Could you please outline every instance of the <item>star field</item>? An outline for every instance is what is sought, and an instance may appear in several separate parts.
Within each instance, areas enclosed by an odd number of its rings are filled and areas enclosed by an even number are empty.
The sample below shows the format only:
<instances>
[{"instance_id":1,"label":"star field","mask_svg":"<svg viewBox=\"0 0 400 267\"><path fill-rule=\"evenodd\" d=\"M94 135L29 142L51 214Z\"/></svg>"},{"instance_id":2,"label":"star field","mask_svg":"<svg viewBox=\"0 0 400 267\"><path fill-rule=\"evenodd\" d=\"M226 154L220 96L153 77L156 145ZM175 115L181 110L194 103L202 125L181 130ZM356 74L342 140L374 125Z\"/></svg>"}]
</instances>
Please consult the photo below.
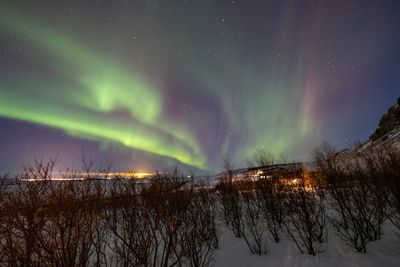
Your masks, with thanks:
<instances>
[{"instance_id":1,"label":"star field","mask_svg":"<svg viewBox=\"0 0 400 267\"><path fill-rule=\"evenodd\" d=\"M309 160L313 147L326 140L340 147L351 144L354 140L365 140L374 130L381 115L396 101L400 91L399 71L400 67L400 4L396 1L237 1L14 1L0 5L0 171L13 170L36 157L57 155L63 164L76 164L82 150L98 161L114 158L117 169L160 169L177 165L185 169L213 172L221 168L222 159L229 158L239 167L261 147L277 156L286 154L290 160Z\"/></svg>"}]
</instances>

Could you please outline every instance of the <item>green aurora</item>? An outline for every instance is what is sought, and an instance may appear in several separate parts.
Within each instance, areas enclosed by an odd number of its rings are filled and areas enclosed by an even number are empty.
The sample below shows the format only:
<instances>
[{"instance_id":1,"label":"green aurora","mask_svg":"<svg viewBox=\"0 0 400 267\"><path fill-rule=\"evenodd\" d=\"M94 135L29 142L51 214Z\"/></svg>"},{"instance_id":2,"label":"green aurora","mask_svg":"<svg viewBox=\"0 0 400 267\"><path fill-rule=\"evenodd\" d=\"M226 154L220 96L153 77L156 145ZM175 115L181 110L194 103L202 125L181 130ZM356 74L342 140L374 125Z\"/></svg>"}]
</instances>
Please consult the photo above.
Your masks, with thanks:
<instances>
[{"instance_id":1,"label":"green aurora","mask_svg":"<svg viewBox=\"0 0 400 267\"><path fill-rule=\"evenodd\" d=\"M134 71L129 72L105 58L87 53L88 49L68 37L48 31L46 28L31 20L21 18L21 14L16 15L12 11L2 7L0 13L2 26L28 44L40 49L41 53L51 52L61 63L70 66L74 69L74 73L67 73L75 83L75 87L67 87L60 91L60 86L56 84L27 89L4 83L1 84L0 115L9 118L41 124L60 129L74 136L91 140L113 142L120 144L127 147L175 159L185 164L204 169L205 160L191 134L175 125L164 124L160 118L160 113L162 109L162 97L157 89L148 82L134 76ZM129 121L116 121L107 115L115 111L123 111L129 113ZM34 101L28 101L27 96L38 93Z\"/></svg>"},{"instance_id":2,"label":"green aurora","mask_svg":"<svg viewBox=\"0 0 400 267\"><path fill-rule=\"evenodd\" d=\"M277 158L282 154L290 160L309 160L313 148L325 139L342 148L356 139L362 139L375 127L377 118L398 96L397 86L388 86L398 75L396 65L398 18L395 8L377 7L373 4L349 5L343 0L334 3L291 1L75 1L54 2L21 0L0 5L0 117L0 134L3 138L0 155L13 154L5 161L21 161L25 153L33 157L38 147L23 143L44 143L49 136L59 141L40 151L45 154L69 152L69 157L76 154L77 146L91 149L101 157L109 154L133 162L127 168L141 168L140 164L159 169L176 165L193 170L212 172L220 170L224 158L230 158L238 168L261 147ZM29 128L26 132L7 133L16 124ZM64 149L57 150L57 143ZM375 88L383 88L384 94ZM33 127L35 134L29 135Z\"/></svg>"}]
</instances>

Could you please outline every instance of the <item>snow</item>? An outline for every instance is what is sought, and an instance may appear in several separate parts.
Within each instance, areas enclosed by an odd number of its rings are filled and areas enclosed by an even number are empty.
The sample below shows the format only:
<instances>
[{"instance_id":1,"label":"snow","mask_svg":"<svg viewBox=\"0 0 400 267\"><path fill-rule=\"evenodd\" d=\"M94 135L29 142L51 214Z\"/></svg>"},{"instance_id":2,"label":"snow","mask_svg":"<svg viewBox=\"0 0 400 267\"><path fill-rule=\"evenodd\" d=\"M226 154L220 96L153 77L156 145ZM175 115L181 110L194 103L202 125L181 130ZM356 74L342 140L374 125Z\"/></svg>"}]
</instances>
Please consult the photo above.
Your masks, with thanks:
<instances>
[{"instance_id":1,"label":"snow","mask_svg":"<svg viewBox=\"0 0 400 267\"><path fill-rule=\"evenodd\" d=\"M260 256L251 254L244 240L235 237L232 231L221 225L220 249L216 250L214 266L222 267L269 266L330 266L334 267L349 266L358 266L362 267L375 266L400 266L400 236L394 232L394 227L389 223L384 224L384 234L380 240L369 243L367 247L367 253L361 253L357 252L352 248L344 244L335 234L333 229L329 229L328 243L325 246L325 251L316 256L301 254L293 243L284 237L280 243L274 243L270 237L268 241L269 250L267 254Z\"/></svg>"},{"instance_id":2,"label":"snow","mask_svg":"<svg viewBox=\"0 0 400 267\"><path fill-rule=\"evenodd\" d=\"M396 127L388 133L383 136L377 140L373 141L369 140L369 141L362 145L361 149L363 149L367 148L371 146L378 146L391 145L395 147L400 148L400 127Z\"/></svg>"}]
</instances>

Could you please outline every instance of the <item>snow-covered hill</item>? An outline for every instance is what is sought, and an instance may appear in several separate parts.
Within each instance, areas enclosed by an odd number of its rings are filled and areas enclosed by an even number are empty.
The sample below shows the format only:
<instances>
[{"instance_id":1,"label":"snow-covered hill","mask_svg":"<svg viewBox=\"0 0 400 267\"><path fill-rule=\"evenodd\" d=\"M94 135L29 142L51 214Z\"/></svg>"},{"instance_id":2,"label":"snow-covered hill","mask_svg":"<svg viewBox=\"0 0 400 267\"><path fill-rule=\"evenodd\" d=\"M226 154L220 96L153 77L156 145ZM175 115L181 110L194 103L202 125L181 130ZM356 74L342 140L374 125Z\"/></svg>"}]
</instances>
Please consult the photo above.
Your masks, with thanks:
<instances>
[{"instance_id":1,"label":"snow-covered hill","mask_svg":"<svg viewBox=\"0 0 400 267\"><path fill-rule=\"evenodd\" d=\"M378 147L389 146L387 145L396 147L400 149L400 126L398 126L393 129L378 139L374 140L371 139L362 146L362 148L367 148L373 146Z\"/></svg>"}]
</instances>

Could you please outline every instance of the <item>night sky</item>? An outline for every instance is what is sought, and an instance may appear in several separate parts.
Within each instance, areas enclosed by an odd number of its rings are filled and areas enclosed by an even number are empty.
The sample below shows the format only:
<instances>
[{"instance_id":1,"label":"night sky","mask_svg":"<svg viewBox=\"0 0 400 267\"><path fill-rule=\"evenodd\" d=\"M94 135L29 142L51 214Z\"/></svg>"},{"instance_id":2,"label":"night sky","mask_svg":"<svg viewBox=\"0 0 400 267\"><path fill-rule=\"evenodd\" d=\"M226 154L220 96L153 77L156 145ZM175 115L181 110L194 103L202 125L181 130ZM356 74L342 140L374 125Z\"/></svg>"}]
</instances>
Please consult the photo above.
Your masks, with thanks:
<instances>
[{"instance_id":1,"label":"night sky","mask_svg":"<svg viewBox=\"0 0 400 267\"><path fill-rule=\"evenodd\" d=\"M220 170L224 158L230 158L238 168L261 147L278 157L283 154L290 160L310 160L312 148L326 140L340 148L351 144L355 140L365 141L377 126L380 117L400 97L400 1L340 1L254 1L250 0L212 1L32 1L0 1L0 172L13 171L37 157L58 155L59 164L67 166L77 166L82 150L90 157L98 161L113 160L116 169L157 170L177 165L183 169L214 172Z\"/></svg>"}]
</instances>

